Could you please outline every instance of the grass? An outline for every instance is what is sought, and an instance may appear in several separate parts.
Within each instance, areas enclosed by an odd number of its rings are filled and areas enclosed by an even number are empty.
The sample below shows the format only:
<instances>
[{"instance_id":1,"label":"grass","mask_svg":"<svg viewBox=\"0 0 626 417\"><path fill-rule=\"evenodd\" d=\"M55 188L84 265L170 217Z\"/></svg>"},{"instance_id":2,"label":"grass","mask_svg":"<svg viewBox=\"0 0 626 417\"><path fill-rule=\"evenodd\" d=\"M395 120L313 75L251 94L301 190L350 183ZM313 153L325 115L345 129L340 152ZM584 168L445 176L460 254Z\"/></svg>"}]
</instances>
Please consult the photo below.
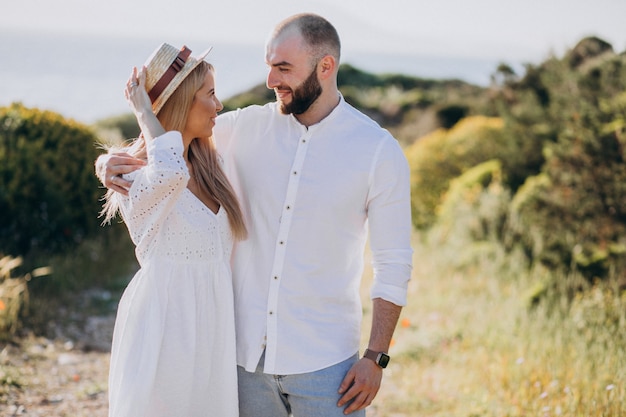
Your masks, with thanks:
<instances>
[{"instance_id":1,"label":"grass","mask_svg":"<svg viewBox=\"0 0 626 417\"><path fill-rule=\"evenodd\" d=\"M22 265L23 261L21 257L1 256L0 259L0 340L8 340L14 335L19 326L20 316L28 305L29 297L28 284L32 278L49 275L53 270L48 267L39 267L25 274L16 276L14 270L19 269Z\"/></svg>"},{"instance_id":2,"label":"grass","mask_svg":"<svg viewBox=\"0 0 626 417\"><path fill-rule=\"evenodd\" d=\"M482 254L459 263L465 253L454 253L440 247L430 247L415 239L414 275L409 286L409 303L403 310L390 351L392 361L385 371L383 385L371 408L370 415L378 417L431 416L485 417L550 416L626 416L626 297L607 285L597 284L580 293L572 302L565 302L561 291L547 294L544 302L531 307L528 288L549 278L545 271L536 270L523 274L515 273L522 268L504 268L504 259L496 250L476 252ZM365 312L363 345L365 344L371 316L366 297L372 272L367 272L363 288Z\"/></svg>"},{"instance_id":3,"label":"grass","mask_svg":"<svg viewBox=\"0 0 626 417\"><path fill-rule=\"evenodd\" d=\"M31 331L37 334L45 334L50 324L68 319L74 309L81 311L81 316L106 314L116 307L119 296L138 267L135 258L134 247L123 224L116 223L111 226L107 226L99 236L91 239L86 239L66 253L50 255L46 254L32 255L26 260L21 257L0 256L0 341L7 341L17 336L26 327L26 333ZM54 317L50 316L50 311L55 311ZM60 314L61 310L68 314Z\"/></svg>"},{"instance_id":4,"label":"grass","mask_svg":"<svg viewBox=\"0 0 626 417\"><path fill-rule=\"evenodd\" d=\"M392 361L384 373L383 385L368 413L368 417L498 417L547 416L614 417L626 414L626 294L607 284L588 285L572 276L556 277L538 268L522 274L522 263L505 257L496 246L487 243L439 246L427 244L414 235L414 272L409 287L409 303L403 310L390 351ZM371 311L368 295L372 274L370 270L365 273L362 294L364 301L363 348L369 331ZM549 288L548 282L569 282L571 287L586 288L571 299L564 299L567 288ZM0 373L0 387L20 386L20 378L5 371ZM543 294L541 303L533 303L536 294ZM64 269L62 264L56 262L55 271ZM104 266L97 264L102 275ZM86 266L77 270L87 271Z\"/></svg>"}]
</instances>

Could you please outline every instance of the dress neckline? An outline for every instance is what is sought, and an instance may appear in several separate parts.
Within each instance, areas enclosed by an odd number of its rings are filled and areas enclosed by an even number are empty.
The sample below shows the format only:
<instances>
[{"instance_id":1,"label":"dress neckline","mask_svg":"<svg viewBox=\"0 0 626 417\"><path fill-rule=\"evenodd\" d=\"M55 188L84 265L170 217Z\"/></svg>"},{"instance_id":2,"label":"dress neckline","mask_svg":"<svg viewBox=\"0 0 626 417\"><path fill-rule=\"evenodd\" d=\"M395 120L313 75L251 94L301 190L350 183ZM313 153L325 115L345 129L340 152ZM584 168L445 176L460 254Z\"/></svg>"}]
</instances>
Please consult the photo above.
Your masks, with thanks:
<instances>
[{"instance_id":1,"label":"dress neckline","mask_svg":"<svg viewBox=\"0 0 626 417\"><path fill-rule=\"evenodd\" d=\"M203 208L214 216L218 216L222 211L222 209L223 205L219 204L219 206L216 212L215 212L210 208L192 192L189 188L185 187L186 191L190 194L192 198L198 202Z\"/></svg>"}]
</instances>

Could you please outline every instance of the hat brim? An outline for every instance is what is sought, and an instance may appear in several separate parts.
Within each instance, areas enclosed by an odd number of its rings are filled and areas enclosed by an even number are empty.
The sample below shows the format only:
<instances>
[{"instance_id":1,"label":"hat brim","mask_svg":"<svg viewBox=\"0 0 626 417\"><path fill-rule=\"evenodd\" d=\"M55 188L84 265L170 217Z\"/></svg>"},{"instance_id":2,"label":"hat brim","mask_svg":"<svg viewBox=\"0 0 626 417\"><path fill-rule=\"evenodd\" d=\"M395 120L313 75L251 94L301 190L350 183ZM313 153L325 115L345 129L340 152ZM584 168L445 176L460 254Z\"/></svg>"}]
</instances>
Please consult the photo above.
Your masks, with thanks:
<instances>
[{"instance_id":1,"label":"hat brim","mask_svg":"<svg viewBox=\"0 0 626 417\"><path fill-rule=\"evenodd\" d=\"M210 47L197 56L190 56L182 69L178 72L167 86L157 98L153 102L152 106L154 114L158 114L167 101L182 82L206 57L214 47Z\"/></svg>"}]
</instances>

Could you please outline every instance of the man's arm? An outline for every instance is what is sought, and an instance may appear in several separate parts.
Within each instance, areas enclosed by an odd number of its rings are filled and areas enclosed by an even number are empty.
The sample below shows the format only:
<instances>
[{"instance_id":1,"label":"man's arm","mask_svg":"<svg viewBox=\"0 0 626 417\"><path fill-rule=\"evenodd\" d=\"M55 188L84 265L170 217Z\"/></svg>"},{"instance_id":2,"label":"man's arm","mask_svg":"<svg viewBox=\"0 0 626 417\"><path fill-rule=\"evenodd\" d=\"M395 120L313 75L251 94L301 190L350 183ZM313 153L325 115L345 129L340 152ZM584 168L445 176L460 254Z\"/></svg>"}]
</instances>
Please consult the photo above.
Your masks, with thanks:
<instances>
[{"instance_id":1,"label":"man's arm","mask_svg":"<svg viewBox=\"0 0 626 417\"><path fill-rule=\"evenodd\" d=\"M373 268L375 273L371 291L371 297L373 301L373 314L368 349L375 352L387 352L402 308L406 304L408 283L410 279L412 266L410 188L408 164L400 147L395 141L388 141L381 150L374 168L367 207ZM346 414L367 407L372 401L378 392L382 378L383 369L371 359L362 358L348 372L340 387L341 398L338 405L346 405L350 400L354 401L345 410Z\"/></svg>"},{"instance_id":2,"label":"man's arm","mask_svg":"<svg viewBox=\"0 0 626 417\"><path fill-rule=\"evenodd\" d=\"M342 396L338 403L340 408L352 400L350 404L343 413L348 414L369 406L377 394L382 380L382 368L373 361L362 357L350 370L346 375L338 391ZM374 298L373 303L373 315L368 349L377 352L388 352L392 337L400 315L402 307L380 298Z\"/></svg>"},{"instance_id":3,"label":"man's arm","mask_svg":"<svg viewBox=\"0 0 626 417\"><path fill-rule=\"evenodd\" d=\"M373 313L370 337L367 349L378 352L388 352L393 334L397 324L402 308L402 307L380 298L373 299Z\"/></svg>"},{"instance_id":4,"label":"man's arm","mask_svg":"<svg viewBox=\"0 0 626 417\"><path fill-rule=\"evenodd\" d=\"M111 189L124 195L128 195L128 190L132 183L122 178L121 174L126 174L134 171L140 168L146 164L143 160L135 158L125 153L113 153L109 154L103 154L98 157L95 163L95 169L96 175L102 184L107 188Z\"/></svg>"}]
</instances>

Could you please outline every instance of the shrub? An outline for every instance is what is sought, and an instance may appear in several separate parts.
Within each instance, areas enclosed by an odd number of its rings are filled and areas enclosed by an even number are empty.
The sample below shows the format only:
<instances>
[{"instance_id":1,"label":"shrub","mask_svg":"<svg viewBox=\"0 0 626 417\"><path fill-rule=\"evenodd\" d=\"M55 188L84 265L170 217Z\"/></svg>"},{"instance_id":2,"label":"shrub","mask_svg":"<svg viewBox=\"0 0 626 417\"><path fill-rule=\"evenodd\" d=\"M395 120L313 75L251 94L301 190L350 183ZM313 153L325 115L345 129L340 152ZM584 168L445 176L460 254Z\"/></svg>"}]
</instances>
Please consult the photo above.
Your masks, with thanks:
<instances>
[{"instance_id":1,"label":"shrub","mask_svg":"<svg viewBox=\"0 0 626 417\"><path fill-rule=\"evenodd\" d=\"M553 269L580 271L589 280L611 276L610 272L623 271L626 267L626 167L626 121L626 96L623 92L626 87L626 58L605 53L572 70L567 61L553 59L545 63L541 70L536 69L534 75L550 96L543 111L533 113L532 119L511 118L506 131L519 133L517 141L521 143L522 131L536 143L542 141L544 162L539 174L529 176L514 198L511 209L509 241L523 246L531 261L541 263ZM516 109L512 114L531 114L524 108ZM528 104L518 102L517 106L522 107ZM520 85L521 90L531 87Z\"/></svg>"},{"instance_id":2,"label":"shrub","mask_svg":"<svg viewBox=\"0 0 626 417\"><path fill-rule=\"evenodd\" d=\"M138 137L140 130L135 117L132 113L129 113L100 120L94 125L100 139L105 141L108 144L118 144L126 140Z\"/></svg>"},{"instance_id":3,"label":"shrub","mask_svg":"<svg viewBox=\"0 0 626 417\"><path fill-rule=\"evenodd\" d=\"M413 223L417 229L426 229L432 225L436 217L436 210L449 186L450 182L468 169L488 160L494 159L505 161L512 152L506 139L502 134L503 123L501 119L481 116L473 116L462 120L449 130L440 129L420 139L408 148L406 152L411 168L412 207Z\"/></svg>"},{"instance_id":4,"label":"shrub","mask_svg":"<svg viewBox=\"0 0 626 417\"><path fill-rule=\"evenodd\" d=\"M263 84L259 84L250 90L234 96L223 102L223 107L222 113L251 105L263 105L274 100L275 98L275 94L273 90L269 89Z\"/></svg>"},{"instance_id":5,"label":"shrub","mask_svg":"<svg viewBox=\"0 0 626 417\"><path fill-rule=\"evenodd\" d=\"M440 108L436 111L436 116L440 126L446 129L452 128L456 123L462 119L467 116L469 110L467 106L455 104L449 104L451 105L444 106Z\"/></svg>"},{"instance_id":6,"label":"shrub","mask_svg":"<svg viewBox=\"0 0 626 417\"><path fill-rule=\"evenodd\" d=\"M33 251L52 253L71 247L100 228L97 217L99 209L99 184L94 174L93 164L97 154L95 135L87 127L52 112L27 108L17 103L0 109L0 220L0 246L8 255L26 255Z\"/></svg>"},{"instance_id":7,"label":"shrub","mask_svg":"<svg viewBox=\"0 0 626 417\"><path fill-rule=\"evenodd\" d=\"M463 242L474 241L488 241L499 242L502 235L502 229L506 216L510 199L509 193L502 185L501 179L502 175L501 164L499 160L490 160L469 169L464 173L451 181L450 186L443 199L438 211L437 226L447 231L446 236L452 232L461 237Z\"/></svg>"},{"instance_id":8,"label":"shrub","mask_svg":"<svg viewBox=\"0 0 626 417\"><path fill-rule=\"evenodd\" d=\"M341 64L338 71L337 81L339 86L349 85L361 88L366 88L379 87L383 85L383 82L379 76L360 70L348 64Z\"/></svg>"}]
</instances>

